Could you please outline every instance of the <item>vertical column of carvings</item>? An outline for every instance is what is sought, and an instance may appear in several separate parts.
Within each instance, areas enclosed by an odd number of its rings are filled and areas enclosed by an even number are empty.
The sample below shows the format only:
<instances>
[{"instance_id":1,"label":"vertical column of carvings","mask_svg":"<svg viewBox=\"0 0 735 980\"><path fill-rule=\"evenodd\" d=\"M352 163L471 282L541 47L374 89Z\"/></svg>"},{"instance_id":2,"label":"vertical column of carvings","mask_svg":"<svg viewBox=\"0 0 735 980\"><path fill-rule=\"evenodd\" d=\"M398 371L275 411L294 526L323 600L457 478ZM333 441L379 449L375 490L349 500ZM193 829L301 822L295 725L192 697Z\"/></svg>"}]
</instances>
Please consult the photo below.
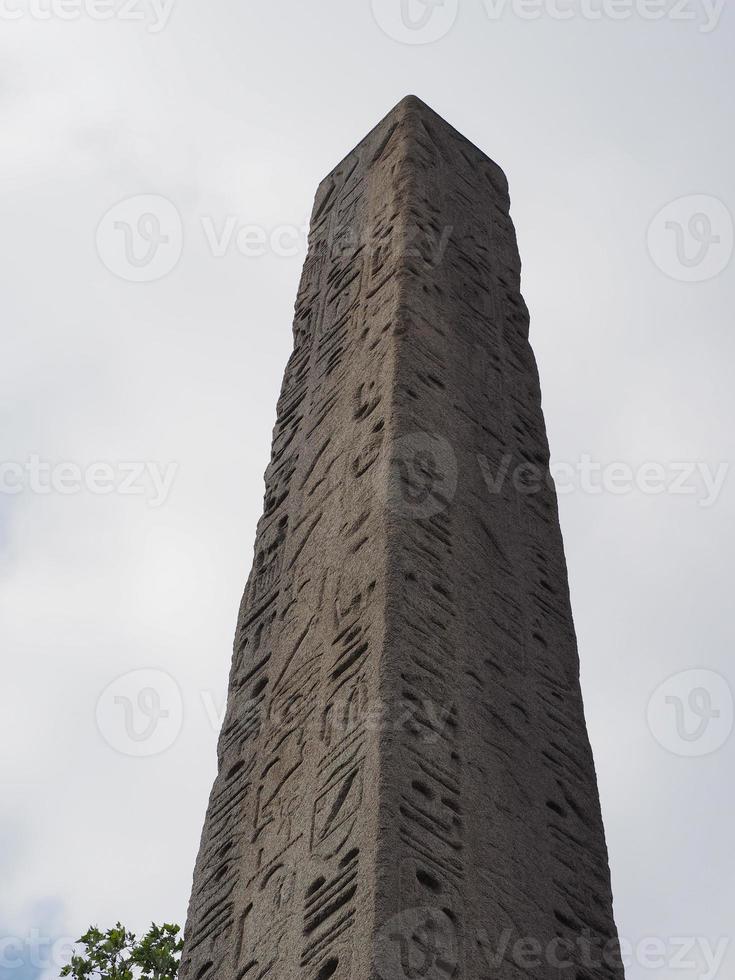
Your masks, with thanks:
<instances>
[{"instance_id":1,"label":"vertical column of carvings","mask_svg":"<svg viewBox=\"0 0 735 980\"><path fill-rule=\"evenodd\" d=\"M309 251L296 304L293 351L284 376L266 479L264 513L258 525L254 560L239 614L225 718L218 746L219 769L208 807L186 927L181 976L187 980L261 980L293 975L318 980L368 976L372 940L375 850L378 815L379 733L369 709L376 704L384 629L386 542L381 488L385 479L385 451L394 367L391 329L396 307L397 217L399 210L393 173L400 155L400 124L395 118L380 124L320 186L313 212Z\"/></svg>"},{"instance_id":2,"label":"vertical column of carvings","mask_svg":"<svg viewBox=\"0 0 735 980\"><path fill-rule=\"evenodd\" d=\"M464 975L461 939L467 918L464 798L463 719L460 693L462 654L458 633L463 601L457 597L454 569L456 522L451 503L458 473L447 427L453 396L446 369L453 354L447 347L446 328L439 315L441 292L436 271L449 229L442 216L442 187L428 182L434 155L431 138L422 127L423 107L413 99L404 102L405 130L403 154L397 178L403 200L398 312L394 326L396 357L392 412L391 472L386 519L390 562L387 579L386 633L381 695L388 706L382 756L381 843L378 860L378 927L374 948L374 971L384 978L422 973L435 979Z\"/></svg>"},{"instance_id":3,"label":"vertical column of carvings","mask_svg":"<svg viewBox=\"0 0 735 980\"><path fill-rule=\"evenodd\" d=\"M615 939L605 842L578 681L578 664L554 491L536 479L549 465L536 367L528 341L528 315L520 293L520 265L503 172L416 99L410 104L404 182L407 222L397 329L393 457L398 496L388 523L390 563L383 695L393 703L394 737L385 741L383 804L377 966L383 977L397 951L389 936L400 936L404 955L431 968L434 977L545 976L619 976L616 966L582 962L585 942L598 948ZM512 951L518 938L535 940L543 951L535 968L517 962Z\"/></svg>"},{"instance_id":4,"label":"vertical column of carvings","mask_svg":"<svg viewBox=\"0 0 735 980\"><path fill-rule=\"evenodd\" d=\"M383 267L391 248L392 199L378 190L392 155L376 152L386 144L380 129L364 141L324 184L316 203L312 234L330 259L321 285L324 301L316 360L319 415L328 410L333 419L330 447L338 447L340 462L331 481L335 495L322 513L324 541L341 543L328 555L313 555L312 564L327 563L330 584L323 601L325 666L321 676L318 744L310 760L309 838L301 874L301 929L298 941L298 976L344 980L365 975L369 958L377 802L375 794L379 764L377 737L370 725L370 705L375 703L383 632L385 536L375 485L384 449L392 361L387 328L391 310L390 287ZM308 478L318 487L323 477L308 465ZM341 173L345 175L339 194L334 200ZM320 198L331 203L328 217Z\"/></svg>"},{"instance_id":5,"label":"vertical column of carvings","mask_svg":"<svg viewBox=\"0 0 735 980\"><path fill-rule=\"evenodd\" d=\"M479 194L491 187L485 229L467 224L464 241L470 244L489 287L474 303L484 316L475 319L473 345L479 345L478 328L490 345L492 366L488 381L461 389L469 395L456 442L469 448L476 464L467 483L477 517L465 542L464 588L476 590L484 579L491 587L487 609L478 608L472 618L473 629L491 638L489 670L479 670L475 720L489 753L477 759L477 800L489 817L473 836L478 865L498 869L476 883L499 899L495 916L477 927L475 951L488 974L487 945L501 949L503 928L538 941L543 950L536 974L588 978L619 975L607 855L594 768L581 699L578 660L555 493L548 475L549 455L536 365L528 339L528 313L520 293L520 261L504 182L482 181L491 174L478 152L455 138L454 149L473 162L464 172ZM451 254L444 272L456 298L465 293L463 267ZM495 433L486 432L471 415L470 405L481 405L481 387L490 394L484 411ZM473 244L482 229L491 247L488 265ZM515 958L508 966L509 977L529 974ZM595 947L594 965L584 955L587 943ZM493 908L486 898L477 907Z\"/></svg>"},{"instance_id":6,"label":"vertical column of carvings","mask_svg":"<svg viewBox=\"0 0 735 980\"><path fill-rule=\"evenodd\" d=\"M296 897L295 860L303 840L303 828L294 825L295 808L302 789L305 748L314 725L314 667L321 659L321 645L314 619L295 617L291 596L300 583L313 601L324 588L323 577L301 583L298 564L289 553L298 534L302 553L308 540L299 524L299 508L295 505L297 473L309 445L303 434L312 398L315 331L312 312L322 273L320 260L312 256L304 269L294 325L294 349L285 373L274 430L271 459L265 475L264 513L258 525L253 565L240 608L229 685L227 709L218 744L218 774L211 794L195 872L186 928L181 973L185 978L265 976L286 958L283 946ZM303 670L304 685L290 700L288 667L303 649L313 668Z\"/></svg>"}]
</instances>

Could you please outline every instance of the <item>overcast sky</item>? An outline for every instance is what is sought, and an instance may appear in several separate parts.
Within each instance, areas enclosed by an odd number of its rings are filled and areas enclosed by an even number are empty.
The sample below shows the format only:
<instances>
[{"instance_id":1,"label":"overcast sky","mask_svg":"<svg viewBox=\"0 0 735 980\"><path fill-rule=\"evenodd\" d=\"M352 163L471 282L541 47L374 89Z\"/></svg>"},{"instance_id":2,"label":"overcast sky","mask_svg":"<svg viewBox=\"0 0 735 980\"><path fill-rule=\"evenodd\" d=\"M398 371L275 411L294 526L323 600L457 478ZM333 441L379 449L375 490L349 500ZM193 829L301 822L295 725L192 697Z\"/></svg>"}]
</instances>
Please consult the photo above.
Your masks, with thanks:
<instances>
[{"instance_id":1,"label":"overcast sky","mask_svg":"<svg viewBox=\"0 0 735 980\"><path fill-rule=\"evenodd\" d=\"M553 459L559 464L560 503L588 722L597 765L620 934L633 945L628 977L732 977L735 939L717 970L705 956L732 933L734 907L732 665L733 442L732 215L735 208L732 53L735 13L712 0L486 0L447 0L436 8L408 0L320 0L259 3L246 0L0 0L0 201L4 283L0 537L2 787L0 805L0 952L1 980L57 976L60 963L48 942L121 919L136 930L153 920L183 921L215 757L236 613L249 567L280 380L291 347L291 319L313 194L321 177L407 92L420 96L502 166L508 176Z\"/></svg>"}]
</instances>

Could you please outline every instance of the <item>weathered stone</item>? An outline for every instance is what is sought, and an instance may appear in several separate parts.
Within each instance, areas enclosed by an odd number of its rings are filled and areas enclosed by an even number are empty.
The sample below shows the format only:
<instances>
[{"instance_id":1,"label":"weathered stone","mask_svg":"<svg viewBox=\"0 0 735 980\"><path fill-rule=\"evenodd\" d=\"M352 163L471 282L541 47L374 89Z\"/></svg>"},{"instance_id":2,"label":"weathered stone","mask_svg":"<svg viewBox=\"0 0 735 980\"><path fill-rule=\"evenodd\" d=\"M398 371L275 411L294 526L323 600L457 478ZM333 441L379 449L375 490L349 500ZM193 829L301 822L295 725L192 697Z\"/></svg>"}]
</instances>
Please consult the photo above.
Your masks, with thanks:
<instances>
[{"instance_id":1,"label":"weathered stone","mask_svg":"<svg viewBox=\"0 0 735 980\"><path fill-rule=\"evenodd\" d=\"M219 761L194 876L181 973L185 980L468 978L619 978L606 849L578 679L578 661L553 483L547 482L548 451L505 177L495 164L415 97L402 101L320 185L312 216L310 244L295 310L294 347L283 381L253 565L239 615Z\"/></svg>"}]
</instances>

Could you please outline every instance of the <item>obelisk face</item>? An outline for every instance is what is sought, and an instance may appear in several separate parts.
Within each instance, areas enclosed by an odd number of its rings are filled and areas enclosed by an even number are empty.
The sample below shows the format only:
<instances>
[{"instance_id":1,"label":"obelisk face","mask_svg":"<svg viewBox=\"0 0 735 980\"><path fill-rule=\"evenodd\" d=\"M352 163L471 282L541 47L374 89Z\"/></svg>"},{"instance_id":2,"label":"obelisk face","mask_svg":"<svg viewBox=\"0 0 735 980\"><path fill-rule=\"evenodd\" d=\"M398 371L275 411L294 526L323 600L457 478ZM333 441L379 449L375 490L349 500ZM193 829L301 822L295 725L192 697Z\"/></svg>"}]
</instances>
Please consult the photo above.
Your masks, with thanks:
<instances>
[{"instance_id":1,"label":"obelisk face","mask_svg":"<svg viewBox=\"0 0 735 980\"><path fill-rule=\"evenodd\" d=\"M194 877L181 974L187 980L466 978L567 977L576 980L619 976L604 835L579 689L576 645L537 377L519 285L520 266L504 176L497 166L417 99L404 99L320 185L312 216L310 247L296 304L293 351L285 372L252 567L240 610L219 759Z\"/></svg>"}]
</instances>

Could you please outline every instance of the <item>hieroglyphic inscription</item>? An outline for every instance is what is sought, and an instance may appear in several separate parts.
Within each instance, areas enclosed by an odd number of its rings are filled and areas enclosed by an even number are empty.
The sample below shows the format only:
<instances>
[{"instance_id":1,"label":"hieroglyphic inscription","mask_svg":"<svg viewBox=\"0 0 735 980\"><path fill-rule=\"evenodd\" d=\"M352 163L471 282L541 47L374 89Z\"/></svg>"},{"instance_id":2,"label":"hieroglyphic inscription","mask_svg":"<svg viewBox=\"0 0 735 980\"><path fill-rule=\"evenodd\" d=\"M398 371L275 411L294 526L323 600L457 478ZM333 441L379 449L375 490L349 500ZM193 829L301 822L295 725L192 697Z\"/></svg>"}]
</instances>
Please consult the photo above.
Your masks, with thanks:
<instances>
[{"instance_id":1,"label":"hieroglyphic inscription","mask_svg":"<svg viewBox=\"0 0 735 980\"><path fill-rule=\"evenodd\" d=\"M505 179L499 168L417 99L404 99L321 183L314 203L308 253L295 307L292 350L280 394L252 567L238 617L226 713L218 744L218 767L196 865L181 970L183 980L330 980L488 978L503 929L542 944L586 935L615 942L606 853L578 683L578 662L553 488L525 494L523 482L487 480L488 474L549 464L545 433ZM574 959L568 964L570 980L620 977L615 965L587 966ZM501 976L514 980L524 972L506 956ZM543 963L534 975L552 975Z\"/></svg>"},{"instance_id":2,"label":"hieroglyphic inscription","mask_svg":"<svg viewBox=\"0 0 735 980\"><path fill-rule=\"evenodd\" d=\"M219 741L219 771L209 804L188 918L181 976L195 980L210 977L278 977L295 970L322 980L346 978L367 967L369 923L357 910L374 905L374 882L368 870L375 861L376 774L378 770L378 738L369 726L370 706L376 703L384 617L385 530L376 485L385 445L393 362L391 326L396 304L392 274L401 252L394 223L401 204L390 177L401 147L392 147L383 124L321 183L314 206L308 254L295 308L294 343L278 404L271 459L266 471L264 512L258 526L253 565L240 609L229 687L228 707Z\"/></svg>"}]
</instances>

